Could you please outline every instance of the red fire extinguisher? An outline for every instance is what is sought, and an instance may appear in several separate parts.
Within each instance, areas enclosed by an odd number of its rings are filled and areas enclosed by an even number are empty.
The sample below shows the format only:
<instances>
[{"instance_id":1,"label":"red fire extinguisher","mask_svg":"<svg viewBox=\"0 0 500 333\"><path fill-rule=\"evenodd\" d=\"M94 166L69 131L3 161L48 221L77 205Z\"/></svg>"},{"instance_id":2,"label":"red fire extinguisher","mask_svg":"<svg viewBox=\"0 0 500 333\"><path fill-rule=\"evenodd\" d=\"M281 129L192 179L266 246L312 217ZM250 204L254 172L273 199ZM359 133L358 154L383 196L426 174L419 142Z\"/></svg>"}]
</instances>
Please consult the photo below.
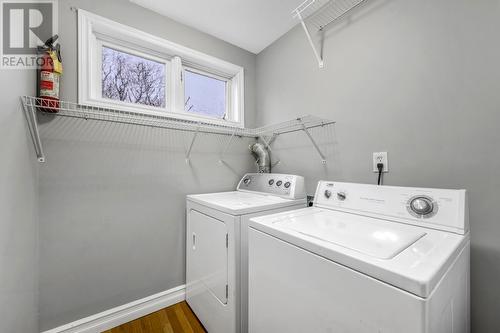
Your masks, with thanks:
<instances>
[{"instance_id":1,"label":"red fire extinguisher","mask_svg":"<svg viewBox=\"0 0 500 333\"><path fill-rule=\"evenodd\" d=\"M41 111L54 113L59 111L60 105L59 96L60 84L60 80L62 72L62 63L60 49L60 44L54 45L55 41L59 38L57 34L47 40L43 46L38 47L39 53L41 53L38 62L37 80L38 104L40 107Z\"/></svg>"}]
</instances>

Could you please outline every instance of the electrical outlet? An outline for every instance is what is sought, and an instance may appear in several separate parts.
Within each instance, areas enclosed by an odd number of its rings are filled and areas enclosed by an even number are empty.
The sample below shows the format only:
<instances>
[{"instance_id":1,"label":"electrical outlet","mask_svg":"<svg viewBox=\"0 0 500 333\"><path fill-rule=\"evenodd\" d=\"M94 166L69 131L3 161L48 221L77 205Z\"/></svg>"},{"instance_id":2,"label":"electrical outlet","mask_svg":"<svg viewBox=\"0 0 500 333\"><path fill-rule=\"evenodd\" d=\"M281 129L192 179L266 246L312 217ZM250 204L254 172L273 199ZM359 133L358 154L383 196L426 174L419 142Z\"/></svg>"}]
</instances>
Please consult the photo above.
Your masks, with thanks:
<instances>
[{"instance_id":1,"label":"electrical outlet","mask_svg":"<svg viewBox=\"0 0 500 333\"><path fill-rule=\"evenodd\" d=\"M386 173L389 171L388 166L388 161L387 152L374 152L373 155L373 172L379 173L378 172L377 164L379 163L383 163L383 172Z\"/></svg>"}]
</instances>

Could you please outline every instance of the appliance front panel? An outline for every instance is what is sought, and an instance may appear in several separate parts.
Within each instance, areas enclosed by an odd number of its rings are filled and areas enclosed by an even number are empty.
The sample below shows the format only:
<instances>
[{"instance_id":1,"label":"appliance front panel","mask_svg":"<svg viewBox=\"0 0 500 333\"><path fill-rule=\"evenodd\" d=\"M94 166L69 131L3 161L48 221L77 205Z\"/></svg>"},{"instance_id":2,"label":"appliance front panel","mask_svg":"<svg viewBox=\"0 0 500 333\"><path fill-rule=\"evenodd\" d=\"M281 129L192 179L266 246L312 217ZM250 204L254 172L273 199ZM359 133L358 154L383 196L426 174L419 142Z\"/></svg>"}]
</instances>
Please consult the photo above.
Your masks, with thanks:
<instances>
[{"instance_id":1,"label":"appliance front panel","mask_svg":"<svg viewBox=\"0 0 500 333\"><path fill-rule=\"evenodd\" d=\"M191 260L190 269L190 277L195 284L200 284L216 297L222 304L227 304L226 286L228 283L228 254L226 245L227 229L224 222L194 210L190 211L190 237L188 237L190 244L188 247Z\"/></svg>"},{"instance_id":2,"label":"appliance front panel","mask_svg":"<svg viewBox=\"0 0 500 333\"><path fill-rule=\"evenodd\" d=\"M291 210L303 208L305 207L305 201L304 203L292 206L251 214L241 216L240 225L240 288L241 296L240 294L241 304L241 333L248 333L248 240L249 220L254 217L285 212Z\"/></svg>"},{"instance_id":3,"label":"appliance front panel","mask_svg":"<svg viewBox=\"0 0 500 333\"><path fill-rule=\"evenodd\" d=\"M239 217L232 216L195 204L187 203L186 244L186 300L203 325L209 332L232 333L237 332L239 321L239 300L237 278L239 267L235 258L240 254L235 244L239 237L239 229L235 231L235 226L239 226Z\"/></svg>"},{"instance_id":4,"label":"appliance front panel","mask_svg":"<svg viewBox=\"0 0 500 333\"><path fill-rule=\"evenodd\" d=\"M427 303L423 299L304 250L249 227L249 333L285 332L290 333L319 332L341 332L370 333L374 332L407 333L427 333L425 322ZM451 332L451 326L447 328L444 332Z\"/></svg>"}]
</instances>

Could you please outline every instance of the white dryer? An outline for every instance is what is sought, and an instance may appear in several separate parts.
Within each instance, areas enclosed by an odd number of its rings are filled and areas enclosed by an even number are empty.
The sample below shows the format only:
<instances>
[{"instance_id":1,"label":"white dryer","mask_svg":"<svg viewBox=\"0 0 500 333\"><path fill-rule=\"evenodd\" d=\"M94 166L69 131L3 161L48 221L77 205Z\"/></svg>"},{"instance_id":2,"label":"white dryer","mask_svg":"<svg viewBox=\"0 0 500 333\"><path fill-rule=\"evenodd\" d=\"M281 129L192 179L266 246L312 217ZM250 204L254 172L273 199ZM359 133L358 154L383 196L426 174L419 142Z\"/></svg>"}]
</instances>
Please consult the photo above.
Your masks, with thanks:
<instances>
[{"instance_id":1,"label":"white dryer","mask_svg":"<svg viewBox=\"0 0 500 333\"><path fill-rule=\"evenodd\" d=\"M247 309L248 281L247 258L247 235L249 218L253 217L306 207L306 198L303 177L283 174L247 174L239 182L236 191L193 195L187 195L186 284L186 300L209 333L224 333L247 332L248 322Z\"/></svg>"},{"instance_id":2,"label":"white dryer","mask_svg":"<svg viewBox=\"0 0 500 333\"><path fill-rule=\"evenodd\" d=\"M380 186L322 181L317 186L314 207L250 219L249 231L249 332L254 333L283 332L336 332L449 333L465 333L470 331L470 297L469 286L470 242L466 191Z\"/></svg>"}]
</instances>

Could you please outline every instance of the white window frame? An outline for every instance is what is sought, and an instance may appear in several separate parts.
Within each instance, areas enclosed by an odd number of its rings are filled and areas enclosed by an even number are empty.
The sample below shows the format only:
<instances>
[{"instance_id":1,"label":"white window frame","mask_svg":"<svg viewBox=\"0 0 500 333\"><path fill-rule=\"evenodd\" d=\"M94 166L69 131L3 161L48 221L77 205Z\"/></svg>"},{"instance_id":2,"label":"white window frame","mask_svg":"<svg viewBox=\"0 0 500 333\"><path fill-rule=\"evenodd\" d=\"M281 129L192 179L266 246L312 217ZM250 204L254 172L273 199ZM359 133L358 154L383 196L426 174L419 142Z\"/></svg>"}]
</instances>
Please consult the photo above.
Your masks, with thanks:
<instances>
[{"instance_id":1,"label":"white window frame","mask_svg":"<svg viewBox=\"0 0 500 333\"><path fill-rule=\"evenodd\" d=\"M116 22L91 13L84 10L78 9L78 104L108 108L112 108L146 114L165 116L184 120L199 121L220 125L238 127L244 127L244 68L225 61ZM166 103L165 108L161 108L103 98L101 86L102 46L108 47L158 62L165 63L166 69ZM185 69L226 81L226 111L227 119L220 119L186 112L184 106L184 90L183 73Z\"/></svg>"}]
</instances>

